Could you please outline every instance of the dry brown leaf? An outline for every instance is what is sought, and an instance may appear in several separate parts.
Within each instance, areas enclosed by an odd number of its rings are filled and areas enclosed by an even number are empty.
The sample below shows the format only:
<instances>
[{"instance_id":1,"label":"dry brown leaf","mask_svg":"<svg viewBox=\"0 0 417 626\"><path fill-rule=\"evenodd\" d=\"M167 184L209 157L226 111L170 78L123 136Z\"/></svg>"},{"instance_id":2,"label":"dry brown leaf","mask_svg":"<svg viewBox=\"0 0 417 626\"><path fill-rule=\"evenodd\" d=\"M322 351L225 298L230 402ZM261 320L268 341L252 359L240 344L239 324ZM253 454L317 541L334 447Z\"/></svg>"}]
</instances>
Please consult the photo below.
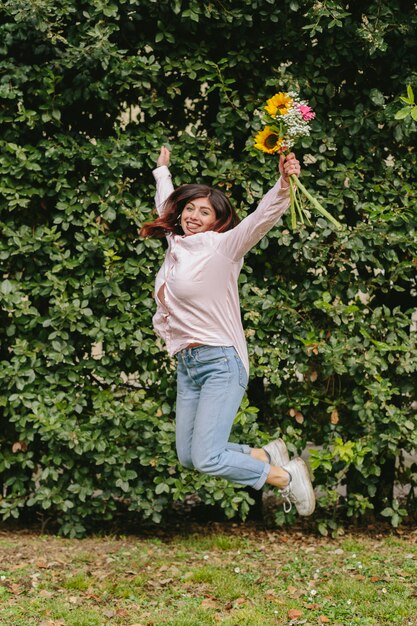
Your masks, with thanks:
<instances>
[{"instance_id":1,"label":"dry brown leaf","mask_svg":"<svg viewBox=\"0 0 417 626\"><path fill-rule=\"evenodd\" d=\"M398 570L395 572L398 576L405 577L410 577L411 575L411 573L400 570Z\"/></svg>"},{"instance_id":2,"label":"dry brown leaf","mask_svg":"<svg viewBox=\"0 0 417 626\"><path fill-rule=\"evenodd\" d=\"M292 595L296 593L299 590L295 587L290 585L290 586L287 587L287 592Z\"/></svg>"},{"instance_id":3,"label":"dry brown leaf","mask_svg":"<svg viewBox=\"0 0 417 626\"><path fill-rule=\"evenodd\" d=\"M310 374L310 380L311 382L315 382L317 380L318 376L318 372L315 370L313 370Z\"/></svg>"},{"instance_id":4,"label":"dry brown leaf","mask_svg":"<svg viewBox=\"0 0 417 626\"><path fill-rule=\"evenodd\" d=\"M212 608L216 609L218 608L218 604L217 603L214 599L210 598L207 598L202 601L201 606L204 608Z\"/></svg>"},{"instance_id":5,"label":"dry brown leaf","mask_svg":"<svg viewBox=\"0 0 417 626\"><path fill-rule=\"evenodd\" d=\"M290 609L288 612L288 617L291 619L296 619L300 618L303 614L303 611L301 611L297 609Z\"/></svg>"},{"instance_id":6,"label":"dry brown leaf","mask_svg":"<svg viewBox=\"0 0 417 626\"><path fill-rule=\"evenodd\" d=\"M288 412L291 417L295 417L296 422L300 424L301 424L304 422L304 418L303 414L299 411L294 409L295 408L291 408Z\"/></svg>"},{"instance_id":7,"label":"dry brown leaf","mask_svg":"<svg viewBox=\"0 0 417 626\"><path fill-rule=\"evenodd\" d=\"M320 615L319 618L319 623L323 624L324 623L329 623L331 621L328 617L324 615Z\"/></svg>"},{"instance_id":8,"label":"dry brown leaf","mask_svg":"<svg viewBox=\"0 0 417 626\"><path fill-rule=\"evenodd\" d=\"M304 416L300 411L296 411L295 415L295 419L298 424L302 424L304 421Z\"/></svg>"},{"instance_id":9,"label":"dry brown leaf","mask_svg":"<svg viewBox=\"0 0 417 626\"><path fill-rule=\"evenodd\" d=\"M340 420L338 411L336 410L338 409L334 409L331 413L330 420L331 424L335 425L338 424Z\"/></svg>"},{"instance_id":10,"label":"dry brown leaf","mask_svg":"<svg viewBox=\"0 0 417 626\"><path fill-rule=\"evenodd\" d=\"M26 443L22 441L18 441L18 442L13 443L12 448L12 452L15 453L20 452L18 451L26 452L27 450L27 445Z\"/></svg>"},{"instance_id":11,"label":"dry brown leaf","mask_svg":"<svg viewBox=\"0 0 417 626\"><path fill-rule=\"evenodd\" d=\"M366 580L366 576L360 574L355 576L356 580L361 581L362 581Z\"/></svg>"},{"instance_id":12,"label":"dry brown leaf","mask_svg":"<svg viewBox=\"0 0 417 626\"><path fill-rule=\"evenodd\" d=\"M309 610L316 610L320 608L320 605L316 603L311 603L313 604L307 604L305 608Z\"/></svg>"},{"instance_id":13,"label":"dry brown leaf","mask_svg":"<svg viewBox=\"0 0 417 626\"><path fill-rule=\"evenodd\" d=\"M18 584L13 583L9 583L7 587L7 590L14 595L19 595L24 592L24 588L23 587L18 585Z\"/></svg>"}]
</instances>

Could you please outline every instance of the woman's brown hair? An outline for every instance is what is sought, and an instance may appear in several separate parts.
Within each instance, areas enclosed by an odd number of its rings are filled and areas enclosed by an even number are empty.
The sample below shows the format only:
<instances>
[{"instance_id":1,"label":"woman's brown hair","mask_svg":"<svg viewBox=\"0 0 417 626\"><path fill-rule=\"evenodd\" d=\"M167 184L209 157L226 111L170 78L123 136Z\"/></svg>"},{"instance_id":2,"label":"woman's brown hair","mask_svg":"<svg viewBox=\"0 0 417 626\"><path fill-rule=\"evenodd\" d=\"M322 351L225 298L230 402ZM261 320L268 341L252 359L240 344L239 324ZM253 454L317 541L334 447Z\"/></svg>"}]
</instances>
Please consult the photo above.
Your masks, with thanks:
<instances>
[{"instance_id":1,"label":"woman's brown hair","mask_svg":"<svg viewBox=\"0 0 417 626\"><path fill-rule=\"evenodd\" d=\"M218 232L224 232L233 228L238 224L240 220L225 194L217 189L201 184L184 184L172 192L163 205L162 215L152 222L145 223L140 230L141 237L152 237L161 238L170 233L182 235L183 233L180 223L181 213L188 202L198 198L208 198L213 206L216 216L216 221L211 230Z\"/></svg>"}]
</instances>

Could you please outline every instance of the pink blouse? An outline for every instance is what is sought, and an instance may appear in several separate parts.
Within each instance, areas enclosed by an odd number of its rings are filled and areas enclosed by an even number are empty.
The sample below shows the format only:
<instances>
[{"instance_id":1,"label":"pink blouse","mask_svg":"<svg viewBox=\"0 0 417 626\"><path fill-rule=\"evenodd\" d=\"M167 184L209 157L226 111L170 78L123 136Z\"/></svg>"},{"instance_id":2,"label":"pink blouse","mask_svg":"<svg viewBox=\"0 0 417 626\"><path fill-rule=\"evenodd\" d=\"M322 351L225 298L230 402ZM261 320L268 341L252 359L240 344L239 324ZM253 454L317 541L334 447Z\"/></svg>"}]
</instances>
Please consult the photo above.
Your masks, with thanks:
<instances>
[{"instance_id":1,"label":"pink blouse","mask_svg":"<svg viewBox=\"0 0 417 626\"><path fill-rule=\"evenodd\" d=\"M155 294L157 309L152 322L157 333L165 342L170 356L194 343L216 346L234 346L248 372L249 366L247 347L241 319L238 289L238 277L243 264L243 257L276 223L289 206L289 187L281 187L281 179L268 191L255 210L231 230L221 233L209 231L187 236L167 234L168 247L164 262L156 277ZM163 211L163 204L174 189L168 167L162 166L152 171L157 184L155 201L159 216ZM158 296L163 286L163 302Z\"/></svg>"}]
</instances>

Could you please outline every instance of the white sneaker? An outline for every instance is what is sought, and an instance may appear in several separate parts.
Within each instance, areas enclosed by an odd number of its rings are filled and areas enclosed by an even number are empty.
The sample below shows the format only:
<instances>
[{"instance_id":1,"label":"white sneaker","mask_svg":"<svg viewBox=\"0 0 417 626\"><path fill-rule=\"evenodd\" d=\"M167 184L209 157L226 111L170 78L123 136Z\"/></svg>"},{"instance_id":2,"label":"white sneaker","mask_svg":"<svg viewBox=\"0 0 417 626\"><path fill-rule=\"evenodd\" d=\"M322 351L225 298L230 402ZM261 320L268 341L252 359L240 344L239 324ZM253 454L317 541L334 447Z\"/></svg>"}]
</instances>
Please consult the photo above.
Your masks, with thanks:
<instances>
[{"instance_id":1,"label":"white sneaker","mask_svg":"<svg viewBox=\"0 0 417 626\"><path fill-rule=\"evenodd\" d=\"M286 445L283 440L279 438L267 444L262 448L269 454L271 461L271 465L281 467L289 462L289 456L288 451Z\"/></svg>"},{"instance_id":2,"label":"white sneaker","mask_svg":"<svg viewBox=\"0 0 417 626\"><path fill-rule=\"evenodd\" d=\"M284 512L289 513L294 503L299 515L304 516L310 515L314 512L315 506L315 496L308 468L302 458L298 457L281 467L290 474L290 482L287 487L281 490L281 495L284 500Z\"/></svg>"}]
</instances>

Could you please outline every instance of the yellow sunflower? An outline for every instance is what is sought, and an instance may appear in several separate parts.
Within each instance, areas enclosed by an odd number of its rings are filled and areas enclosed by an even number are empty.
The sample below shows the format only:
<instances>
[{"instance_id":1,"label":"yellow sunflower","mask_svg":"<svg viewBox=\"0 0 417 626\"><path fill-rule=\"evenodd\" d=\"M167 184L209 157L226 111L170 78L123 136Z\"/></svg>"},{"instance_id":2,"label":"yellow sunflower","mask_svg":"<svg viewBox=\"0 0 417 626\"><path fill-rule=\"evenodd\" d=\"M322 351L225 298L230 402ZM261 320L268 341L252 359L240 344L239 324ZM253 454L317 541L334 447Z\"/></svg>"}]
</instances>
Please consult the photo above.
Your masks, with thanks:
<instances>
[{"instance_id":1,"label":"yellow sunflower","mask_svg":"<svg viewBox=\"0 0 417 626\"><path fill-rule=\"evenodd\" d=\"M269 99L268 99L266 104L265 109L270 116L274 118L277 114L282 115L287 114L293 103L292 99L286 94L282 92L279 92Z\"/></svg>"},{"instance_id":2,"label":"yellow sunflower","mask_svg":"<svg viewBox=\"0 0 417 626\"><path fill-rule=\"evenodd\" d=\"M260 150L269 154L277 153L282 145L282 140L278 133L271 128L270 126L266 126L263 130L259 131L255 137L255 142L254 147Z\"/></svg>"}]
</instances>

